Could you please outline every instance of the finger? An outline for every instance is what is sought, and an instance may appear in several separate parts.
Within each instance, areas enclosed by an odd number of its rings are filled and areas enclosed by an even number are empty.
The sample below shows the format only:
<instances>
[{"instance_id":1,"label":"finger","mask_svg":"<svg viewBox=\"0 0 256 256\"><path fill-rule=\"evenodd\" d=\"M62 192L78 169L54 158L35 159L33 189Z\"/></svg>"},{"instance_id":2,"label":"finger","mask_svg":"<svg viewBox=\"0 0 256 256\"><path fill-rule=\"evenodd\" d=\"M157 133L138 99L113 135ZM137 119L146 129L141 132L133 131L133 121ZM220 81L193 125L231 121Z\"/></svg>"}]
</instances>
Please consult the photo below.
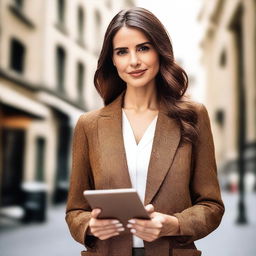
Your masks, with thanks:
<instances>
[{"instance_id":1,"label":"finger","mask_svg":"<svg viewBox=\"0 0 256 256\"><path fill-rule=\"evenodd\" d=\"M146 233L141 232L134 229L132 229L131 232L134 235L140 238L145 241L150 242L151 242L155 240L159 237L158 236Z\"/></svg>"},{"instance_id":2,"label":"finger","mask_svg":"<svg viewBox=\"0 0 256 256\"><path fill-rule=\"evenodd\" d=\"M106 235L99 237L100 240L105 240L115 236L118 236L120 234L118 233L112 233L114 234Z\"/></svg>"},{"instance_id":3,"label":"finger","mask_svg":"<svg viewBox=\"0 0 256 256\"><path fill-rule=\"evenodd\" d=\"M91 226L96 227L102 227L104 228L108 226L113 226L117 225L118 226L123 225L117 220L110 219L112 220L106 219L98 219L92 218L90 222L90 226L93 227Z\"/></svg>"},{"instance_id":4,"label":"finger","mask_svg":"<svg viewBox=\"0 0 256 256\"><path fill-rule=\"evenodd\" d=\"M152 227L148 225L128 224L127 223L127 227L134 231L135 230L137 232L155 236L159 236L160 233L162 229L162 224L157 223Z\"/></svg>"},{"instance_id":5,"label":"finger","mask_svg":"<svg viewBox=\"0 0 256 256\"><path fill-rule=\"evenodd\" d=\"M124 228L117 228L119 229L113 228L115 229L107 229L95 231L93 229L92 232L93 234L98 237L102 237L111 236L117 233L119 234L119 233L124 231Z\"/></svg>"},{"instance_id":6,"label":"finger","mask_svg":"<svg viewBox=\"0 0 256 256\"><path fill-rule=\"evenodd\" d=\"M150 214L154 212L154 206L151 204L149 204L145 206L146 211Z\"/></svg>"},{"instance_id":7,"label":"finger","mask_svg":"<svg viewBox=\"0 0 256 256\"><path fill-rule=\"evenodd\" d=\"M134 225L131 229L137 230L135 231L138 232L143 233L155 236L158 236L160 234L161 230L161 228L151 228L145 227L138 225Z\"/></svg>"},{"instance_id":8,"label":"finger","mask_svg":"<svg viewBox=\"0 0 256 256\"><path fill-rule=\"evenodd\" d=\"M137 225L140 226L147 228L162 228L163 224L159 220L154 218L154 219L149 220L133 219L129 220L128 223L127 227L131 228L132 227L136 227ZM129 225L130 224L132 225Z\"/></svg>"},{"instance_id":9,"label":"finger","mask_svg":"<svg viewBox=\"0 0 256 256\"><path fill-rule=\"evenodd\" d=\"M123 228L123 225L120 223L116 224L104 225L96 225L92 224L90 225L91 229L98 230L114 229Z\"/></svg>"},{"instance_id":10,"label":"finger","mask_svg":"<svg viewBox=\"0 0 256 256\"><path fill-rule=\"evenodd\" d=\"M96 208L92 210L91 215L92 218L97 218L100 213L101 213L101 209L97 208Z\"/></svg>"},{"instance_id":11,"label":"finger","mask_svg":"<svg viewBox=\"0 0 256 256\"><path fill-rule=\"evenodd\" d=\"M164 216L158 215L154 217L153 220L158 222L163 223L165 222L165 220Z\"/></svg>"}]
</instances>

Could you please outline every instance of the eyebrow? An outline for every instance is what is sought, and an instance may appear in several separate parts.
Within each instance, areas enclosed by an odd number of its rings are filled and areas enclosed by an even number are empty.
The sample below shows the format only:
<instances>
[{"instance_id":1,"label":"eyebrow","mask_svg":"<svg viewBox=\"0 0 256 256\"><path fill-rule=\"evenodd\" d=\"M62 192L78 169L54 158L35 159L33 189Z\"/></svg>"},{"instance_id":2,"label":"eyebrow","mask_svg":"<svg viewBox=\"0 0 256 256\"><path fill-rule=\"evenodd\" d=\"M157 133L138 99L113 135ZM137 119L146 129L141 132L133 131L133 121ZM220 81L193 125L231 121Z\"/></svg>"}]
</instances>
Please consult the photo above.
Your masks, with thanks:
<instances>
[{"instance_id":1,"label":"eyebrow","mask_svg":"<svg viewBox=\"0 0 256 256\"><path fill-rule=\"evenodd\" d=\"M151 45L153 44L149 41L141 43L135 46L137 47L137 48L146 44L151 44ZM124 49L128 49L128 47L118 47L114 49L114 51L123 50Z\"/></svg>"}]
</instances>

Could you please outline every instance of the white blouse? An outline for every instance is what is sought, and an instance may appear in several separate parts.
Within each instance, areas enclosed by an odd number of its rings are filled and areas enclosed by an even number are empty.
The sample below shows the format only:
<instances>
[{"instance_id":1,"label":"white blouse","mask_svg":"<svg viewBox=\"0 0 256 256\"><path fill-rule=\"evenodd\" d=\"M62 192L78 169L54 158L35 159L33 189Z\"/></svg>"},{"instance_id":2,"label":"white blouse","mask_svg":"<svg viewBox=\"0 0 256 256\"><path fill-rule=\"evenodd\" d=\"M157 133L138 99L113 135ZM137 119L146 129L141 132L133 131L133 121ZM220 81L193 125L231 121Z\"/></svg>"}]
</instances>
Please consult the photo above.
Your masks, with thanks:
<instances>
[{"instance_id":1,"label":"white blouse","mask_svg":"<svg viewBox=\"0 0 256 256\"><path fill-rule=\"evenodd\" d=\"M153 120L148 127L144 133L143 137L141 139L137 145L137 143L130 123L126 115L124 110L122 110L122 129L125 149L128 168L131 181L132 187L136 189L140 198L142 202L144 202L146 186L147 175L150 158L155 131L157 120L157 115ZM140 247L144 247L143 240L133 235L133 247L137 248Z\"/></svg>"}]
</instances>

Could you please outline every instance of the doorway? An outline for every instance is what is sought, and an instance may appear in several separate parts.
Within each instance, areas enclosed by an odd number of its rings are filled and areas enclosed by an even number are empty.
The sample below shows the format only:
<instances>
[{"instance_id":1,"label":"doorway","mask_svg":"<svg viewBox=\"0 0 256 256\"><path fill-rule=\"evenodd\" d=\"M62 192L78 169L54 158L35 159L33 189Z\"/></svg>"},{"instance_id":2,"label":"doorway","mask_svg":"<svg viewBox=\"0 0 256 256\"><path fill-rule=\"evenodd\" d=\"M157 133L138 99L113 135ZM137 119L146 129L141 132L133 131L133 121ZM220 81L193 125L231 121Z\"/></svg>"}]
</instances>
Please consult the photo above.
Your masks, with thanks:
<instances>
[{"instance_id":1,"label":"doorway","mask_svg":"<svg viewBox=\"0 0 256 256\"><path fill-rule=\"evenodd\" d=\"M2 168L1 187L0 185L1 191L1 206L21 205L22 201L22 193L21 186L23 178L23 168L24 152L25 132L23 129L7 128L2 129L2 149L1 147L2 155Z\"/></svg>"}]
</instances>

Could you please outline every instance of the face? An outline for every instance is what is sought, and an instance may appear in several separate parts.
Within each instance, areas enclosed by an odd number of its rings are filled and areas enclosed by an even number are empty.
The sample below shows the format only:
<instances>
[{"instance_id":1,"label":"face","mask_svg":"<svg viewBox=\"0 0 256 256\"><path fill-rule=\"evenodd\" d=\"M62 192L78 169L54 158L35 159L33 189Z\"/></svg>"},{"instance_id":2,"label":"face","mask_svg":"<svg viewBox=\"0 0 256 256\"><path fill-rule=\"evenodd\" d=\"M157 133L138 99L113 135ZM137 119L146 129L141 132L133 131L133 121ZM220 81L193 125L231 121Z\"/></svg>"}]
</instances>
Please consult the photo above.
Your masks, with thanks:
<instances>
[{"instance_id":1,"label":"face","mask_svg":"<svg viewBox=\"0 0 256 256\"><path fill-rule=\"evenodd\" d=\"M127 87L132 87L136 88L148 86L155 86L155 78L159 70L159 59L158 54L152 44L149 40L144 33L137 29L125 27L122 27L115 35L113 39L113 62L121 79L127 83Z\"/></svg>"}]
</instances>

